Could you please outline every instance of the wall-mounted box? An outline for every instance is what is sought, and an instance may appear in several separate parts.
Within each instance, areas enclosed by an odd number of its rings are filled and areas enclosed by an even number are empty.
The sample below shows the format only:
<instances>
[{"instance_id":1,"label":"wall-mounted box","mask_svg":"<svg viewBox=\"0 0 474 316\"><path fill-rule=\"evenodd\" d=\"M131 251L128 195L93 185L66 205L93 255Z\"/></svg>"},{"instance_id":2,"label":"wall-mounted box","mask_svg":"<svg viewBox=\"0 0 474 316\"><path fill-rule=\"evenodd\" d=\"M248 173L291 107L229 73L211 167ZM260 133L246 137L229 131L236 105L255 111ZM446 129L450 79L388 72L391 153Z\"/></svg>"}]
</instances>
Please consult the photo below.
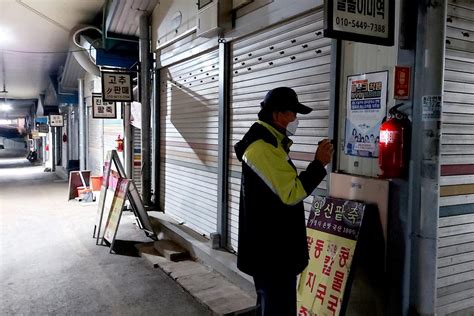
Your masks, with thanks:
<instances>
[{"instance_id":1,"label":"wall-mounted box","mask_svg":"<svg viewBox=\"0 0 474 316\"><path fill-rule=\"evenodd\" d=\"M197 36L211 37L220 34L232 28L232 2L228 0L199 0L198 3L197 28Z\"/></svg>"}]
</instances>

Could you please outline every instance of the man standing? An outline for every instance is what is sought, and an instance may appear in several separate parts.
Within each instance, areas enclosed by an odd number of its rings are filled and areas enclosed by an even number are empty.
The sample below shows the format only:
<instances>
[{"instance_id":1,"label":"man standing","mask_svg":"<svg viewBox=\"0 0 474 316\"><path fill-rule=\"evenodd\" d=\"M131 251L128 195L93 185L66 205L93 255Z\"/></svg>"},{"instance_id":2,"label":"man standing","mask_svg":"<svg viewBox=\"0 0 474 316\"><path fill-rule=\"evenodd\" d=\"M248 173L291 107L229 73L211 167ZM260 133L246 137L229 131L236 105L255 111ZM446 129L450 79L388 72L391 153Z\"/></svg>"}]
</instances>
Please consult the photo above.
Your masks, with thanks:
<instances>
[{"instance_id":1,"label":"man standing","mask_svg":"<svg viewBox=\"0 0 474 316\"><path fill-rule=\"evenodd\" d=\"M306 235L305 217L303 200L312 193L326 175L325 167L331 160L333 153L333 147L328 139L321 141L316 151L314 159L303 172L299 174L288 155L292 142L287 136L294 135L298 124L297 113L308 114L312 109L300 103L294 90L285 86L269 91L261 105L261 110L258 115L258 120L235 146L236 155L242 163L242 172L239 217L239 240L237 265L239 269L253 277L257 294L258 315L267 316L287 316L296 315L296 278L306 267L309 259Z\"/></svg>"}]
</instances>

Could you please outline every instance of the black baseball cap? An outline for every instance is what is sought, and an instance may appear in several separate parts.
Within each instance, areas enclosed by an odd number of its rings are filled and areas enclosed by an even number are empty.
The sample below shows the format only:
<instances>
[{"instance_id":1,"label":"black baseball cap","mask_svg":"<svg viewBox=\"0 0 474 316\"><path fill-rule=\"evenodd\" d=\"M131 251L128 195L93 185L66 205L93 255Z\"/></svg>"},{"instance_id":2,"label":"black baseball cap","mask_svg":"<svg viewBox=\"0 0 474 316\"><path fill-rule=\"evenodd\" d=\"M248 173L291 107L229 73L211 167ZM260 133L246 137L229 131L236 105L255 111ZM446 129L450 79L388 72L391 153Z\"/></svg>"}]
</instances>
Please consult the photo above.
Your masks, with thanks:
<instances>
[{"instance_id":1,"label":"black baseball cap","mask_svg":"<svg viewBox=\"0 0 474 316\"><path fill-rule=\"evenodd\" d=\"M292 89L288 87L279 87L269 91L266 95L263 102L261 102L261 109L264 111L291 111L296 113L305 114L309 114L312 110L311 108L300 103L297 96L296 92Z\"/></svg>"}]
</instances>

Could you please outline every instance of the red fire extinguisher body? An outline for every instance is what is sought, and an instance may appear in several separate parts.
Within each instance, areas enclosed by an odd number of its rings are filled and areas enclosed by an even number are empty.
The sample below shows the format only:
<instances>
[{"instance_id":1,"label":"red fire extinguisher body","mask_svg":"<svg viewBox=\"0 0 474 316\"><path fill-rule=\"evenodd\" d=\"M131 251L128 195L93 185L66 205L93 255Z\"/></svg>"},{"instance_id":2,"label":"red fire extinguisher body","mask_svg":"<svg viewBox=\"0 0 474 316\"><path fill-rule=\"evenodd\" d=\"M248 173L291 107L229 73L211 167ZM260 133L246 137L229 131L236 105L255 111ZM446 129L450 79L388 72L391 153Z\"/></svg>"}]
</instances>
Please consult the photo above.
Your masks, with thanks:
<instances>
[{"instance_id":1,"label":"red fire extinguisher body","mask_svg":"<svg viewBox=\"0 0 474 316\"><path fill-rule=\"evenodd\" d=\"M408 119L399 119L395 117L392 117L382 124L380 128L379 155L379 166L382 171L381 178L404 178L406 175L408 164L407 146L409 146L407 141L409 134L409 129L410 127Z\"/></svg>"}]
</instances>

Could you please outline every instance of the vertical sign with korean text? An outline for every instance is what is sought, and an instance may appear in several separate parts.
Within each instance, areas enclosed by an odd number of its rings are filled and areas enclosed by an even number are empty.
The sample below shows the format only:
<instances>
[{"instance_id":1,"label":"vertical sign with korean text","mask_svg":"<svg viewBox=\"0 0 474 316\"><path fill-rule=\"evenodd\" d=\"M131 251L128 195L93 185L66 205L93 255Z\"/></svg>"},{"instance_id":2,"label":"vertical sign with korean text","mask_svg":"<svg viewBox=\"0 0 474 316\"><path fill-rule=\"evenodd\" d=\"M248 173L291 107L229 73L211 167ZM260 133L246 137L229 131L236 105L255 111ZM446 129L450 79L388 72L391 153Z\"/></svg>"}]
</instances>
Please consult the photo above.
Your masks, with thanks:
<instances>
[{"instance_id":1,"label":"vertical sign with korean text","mask_svg":"<svg viewBox=\"0 0 474 316\"><path fill-rule=\"evenodd\" d=\"M325 28L324 32L325 36L335 38L360 42L389 46L393 46L394 42L394 27L395 5L394 0L325 0Z\"/></svg>"},{"instance_id":2,"label":"vertical sign with korean text","mask_svg":"<svg viewBox=\"0 0 474 316\"><path fill-rule=\"evenodd\" d=\"M129 102L133 101L132 80L132 74L125 72L101 72L102 82L102 98L104 102Z\"/></svg>"},{"instance_id":3,"label":"vertical sign with korean text","mask_svg":"<svg viewBox=\"0 0 474 316\"><path fill-rule=\"evenodd\" d=\"M346 96L346 107L347 109L345 131L345 143L344 150L347 155L366 157L378 157L379 143L379 132L383 119L386 115L386 110L388 71L383 71L358 75L348 76Z\"/></svg>"},{"instance_id":4,"label":"vertical sign with korean text","mask_svg":"<svg viewBox=\"0 0 474 316\"><path fill-rule=\"evenodd\" d=\"M432 95L428 96L423 96L422 99L422 121L425 122L436 122L441 120L441 114L442 96L438 95Z\"/></svg>"},{"instance_id":5,"label":"vertical sign with korean text","mask_svg":"<svg viewBox=\"0 0 474 316\"><path fill-rule=\"evenodd\" d=\"M108 119L115 119L117 116L116 111L116 107L117 107L115 102L104 102L101 95L93 94L92 99L92 110L93 118Z\"/></svg>"},{"instance_id":6,"label":"vertical sign with korean text","mask_svg":"<svg viewBox=\"0 0 474 316\"><path fill-rule=\"evenodd\" d=\"M397 66L395 67L394 90L394 98L399 100L403 100L408 99L410 95L411 81L411 71L410 67Z\"/></svg>"},{"instance_id":7,"label":"vertical sign with korean text","mask_svg":"<svg viewBox=\"0 0 474 316\"><path fill-rule=\"evenodd\" d=\"M307 238L310 260L308 265L301 275L298 287L298 316L307 316L316 315L321 316L332 315L339 315L343 301L343 297L346 286L365 209L365 204L349 200L321 197L315 197L307 225Z\"/></svg>"}]
</instances>

